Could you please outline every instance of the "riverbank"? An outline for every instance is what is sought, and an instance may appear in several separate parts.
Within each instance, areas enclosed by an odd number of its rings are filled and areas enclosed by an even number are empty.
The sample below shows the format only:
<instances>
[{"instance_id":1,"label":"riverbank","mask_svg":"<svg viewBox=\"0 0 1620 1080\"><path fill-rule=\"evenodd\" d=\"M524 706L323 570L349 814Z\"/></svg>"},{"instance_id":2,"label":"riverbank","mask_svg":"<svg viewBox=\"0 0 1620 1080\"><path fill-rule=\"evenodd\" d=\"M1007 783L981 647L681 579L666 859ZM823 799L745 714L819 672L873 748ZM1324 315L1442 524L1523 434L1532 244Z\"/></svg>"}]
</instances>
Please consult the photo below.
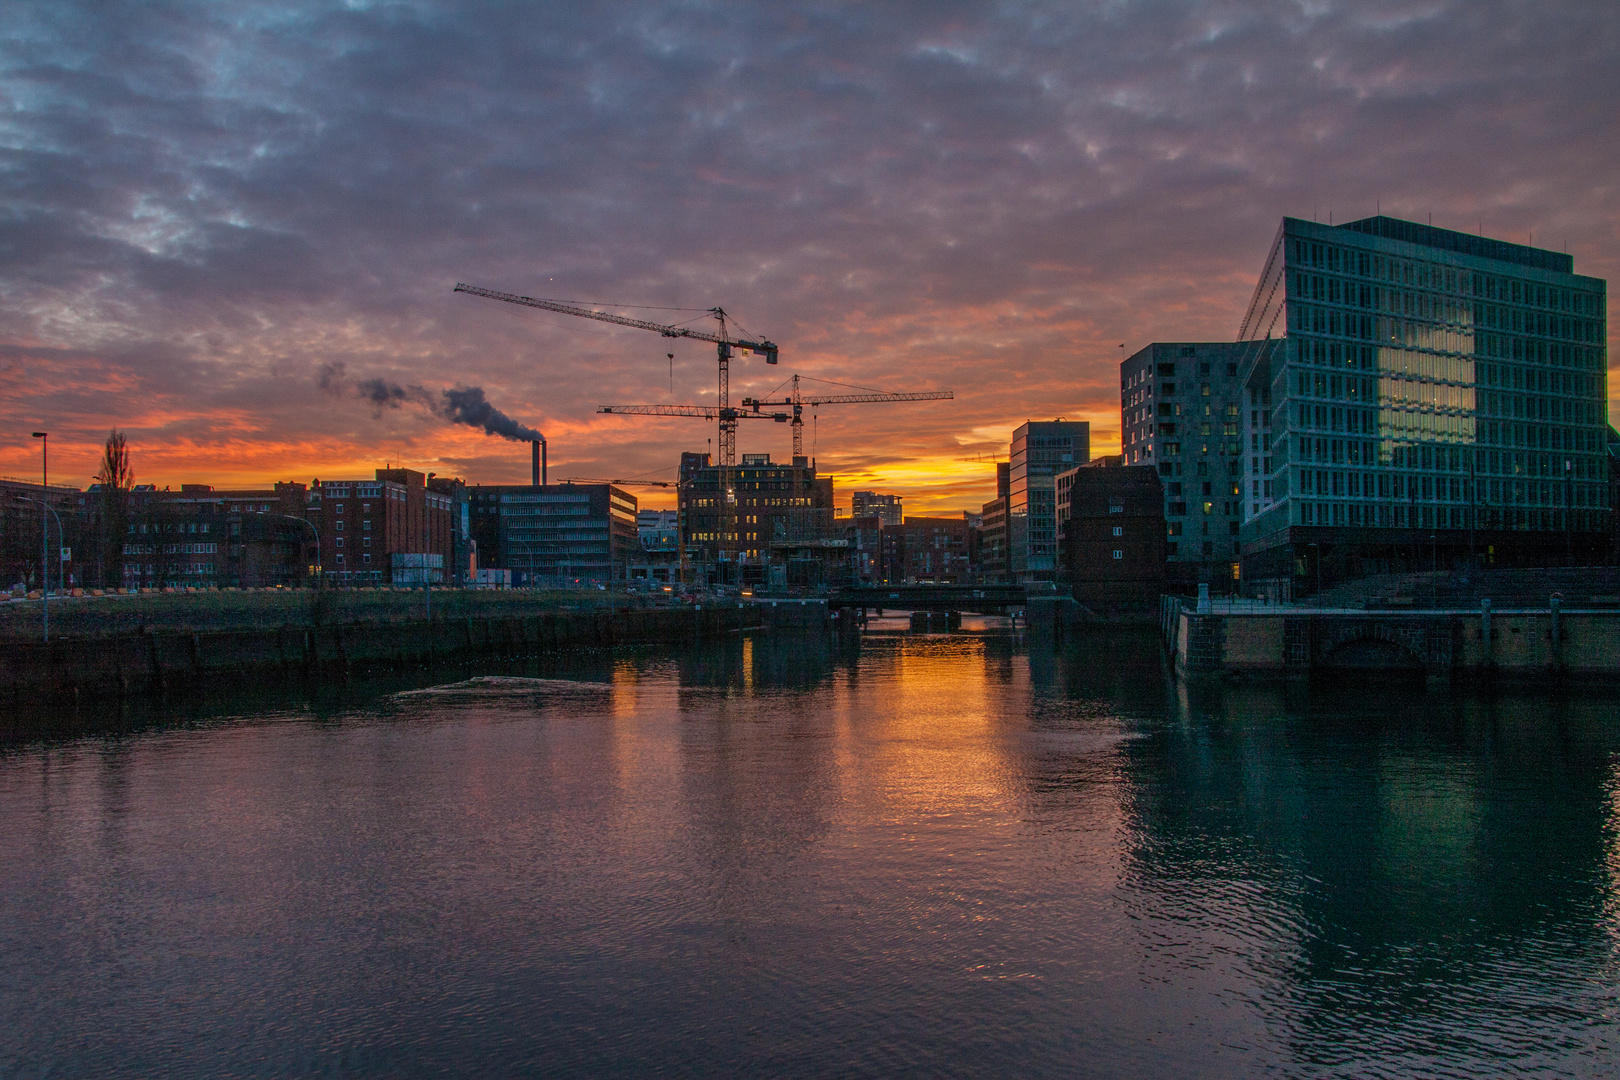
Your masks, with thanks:
<instances>
[{"instance_id":1,"label":"riverbank","mask_svg":"<svg viewBox=\"0 0 1620 1080\"><path fill-rule=\"evenodd\" d=\"M110 638L138 632L191 632L405 622L426 619L430 601L421 589L368 588L364 589L288 589L183 591L52 597L49 602L51 638ZM442 619L523 617L552 612L595 612L670 603L662 598L631 597L594 590L491 590L437 589L431 597L432 617ZM0 642L42 641L41 604L36 600L0 602Z\"/></svg>"},{"instance_id":2,"label":"riverbank","mask_svg":"<svg viewBox=\"0 0 1620 1080\"><path fill-rule=\"evenodd\" d=\"M418 668L453 659L526 660L578 649L603 649L622 644L671 644L718 638L747 629L818 624L814 612L757 605L653 609L554 610L528 613L454 615L453 608L428 618L308 622L224 628L153 628L148 626L93 636L53 636L52 641L10 641L0 653L0 682L13 702L48 700L83 700L172 693L269 678L342 678Z\"/></svg>"}]
</instances>

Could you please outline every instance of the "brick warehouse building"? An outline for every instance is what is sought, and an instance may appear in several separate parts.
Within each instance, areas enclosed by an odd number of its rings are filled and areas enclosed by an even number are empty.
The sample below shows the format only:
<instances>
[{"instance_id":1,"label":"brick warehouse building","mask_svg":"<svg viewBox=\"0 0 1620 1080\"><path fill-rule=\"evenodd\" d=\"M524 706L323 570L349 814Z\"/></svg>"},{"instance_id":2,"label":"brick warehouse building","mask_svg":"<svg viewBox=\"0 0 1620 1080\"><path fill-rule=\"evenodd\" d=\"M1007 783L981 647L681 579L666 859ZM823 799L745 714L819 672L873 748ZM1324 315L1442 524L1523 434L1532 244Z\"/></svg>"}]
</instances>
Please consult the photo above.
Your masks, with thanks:
<instances>
[{"instance_id":1,"label":"brick warehouse building","mask_svg":"<svg viewBox=\"0 0 1620 1080\"><path fill-rule=\"evenodd\" d=\"M308 491L302 483L282 482L269 489L217 489L207 484L183 484L178 491L137 485L129 494L128 522L122 552L125 587L241 587L296 586L306 584L319 560L313 532L303 518Z\"/></svg>"},{"instance_id":2,"label":"brick warehouse building","mask_svg":"<svg viewBox=\"0 0 1620 1080\"><path fill-rule=\"evenodd\" d=\"M353 585L422 585L424 573L434 585L457 580L453 570L456 551L457 501L453 493L429 489L427 476L415 470L383 468L370 479L315 481L307 494L306 519L319 531L321 571L330 583Z\"/></svg>"},{"instance_id":3,"label":"brick warehouse building","mask_svg":"<svg viewBox=\"0 0 1620 1080\"><path fill-rule=\"evenodd\" d=\"M1122 456L1105 457L1057 476L1060 588L1066 588L1075 599L1098 614L1120 614L1155 610L1166 584L1166 540L1163 487L1158 470L1152 465L1124 465Z\"/></svg>"}]
</instances>

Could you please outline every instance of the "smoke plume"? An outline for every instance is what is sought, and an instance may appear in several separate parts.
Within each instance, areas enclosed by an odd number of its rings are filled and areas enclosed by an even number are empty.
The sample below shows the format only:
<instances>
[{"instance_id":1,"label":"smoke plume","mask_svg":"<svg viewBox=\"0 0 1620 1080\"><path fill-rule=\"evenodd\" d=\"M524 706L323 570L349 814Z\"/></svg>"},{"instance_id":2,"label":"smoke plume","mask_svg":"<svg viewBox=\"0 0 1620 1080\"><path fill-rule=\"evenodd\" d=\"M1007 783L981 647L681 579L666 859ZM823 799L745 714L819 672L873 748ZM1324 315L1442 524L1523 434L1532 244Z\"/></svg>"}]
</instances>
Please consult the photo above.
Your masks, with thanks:
<instances>
[{"instance_id":1,"label":"smoke plume","mask_svg":"<svg viewBox=\"0 0 1620 1080\"><path fill-rule=\"evenodd\" d=\"M346 389L345 383L346 367L342 361L335 361L322 364L318 380L319 388L324 392L336 394L341 393Z\"/></svg>"},{"instance_id":2,"label":"smoke plume","mask_svg":"<svg viewBox=\"0 0 1620 1080\"><path fill-rule=\"evenodd\" d=\"M517 441L525 442L543 440L544 436L538 431L521 424L504 414L487 401L483 388L474 386L448 389L443 392L444 403L443 416L452 422L483 429L486 433Z\"/></svg>"},{"instance_id":3,"label":"smoke plume","mask_svg":"<svg viewBox=\"0 0 1620 1080\"><path fill-rule=\"evenodd\" d=\"M431 406L431 396L423 387L415 385L406 387L391 383L381 378L375 378L360 381L356 385L356 391L359 396L370 403L376 416L386 409L397 409L407 402Z\"/></svg>"}]
</instances>

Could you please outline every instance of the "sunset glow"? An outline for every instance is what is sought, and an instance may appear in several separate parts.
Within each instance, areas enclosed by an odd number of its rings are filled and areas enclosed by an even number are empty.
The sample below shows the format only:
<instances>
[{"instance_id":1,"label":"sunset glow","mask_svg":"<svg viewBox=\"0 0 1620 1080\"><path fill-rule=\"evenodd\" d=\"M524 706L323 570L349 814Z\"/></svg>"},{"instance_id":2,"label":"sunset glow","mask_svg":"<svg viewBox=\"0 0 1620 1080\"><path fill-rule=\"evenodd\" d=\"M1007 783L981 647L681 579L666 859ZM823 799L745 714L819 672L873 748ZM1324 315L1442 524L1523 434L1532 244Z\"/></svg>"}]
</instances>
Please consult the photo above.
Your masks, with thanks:
<instances>
[{"instance_id":1,"label":"sunset glow","mask_svg":"<svg viewBox=\"0 0 1620 1080\"><path fill-rule=\"evenodd\" d=\"M1053 11L888 6L812 16L787 7L717 7L702 18L669 8L551 10L546 19L474 18L448 2L395 9L289 4L270 20L253 4L199 5L183 18L138 5L90 16L67 5L22 5L5 45L7 219L0 329L0 474L38 476L37 429L50 430L53 480L88 485L108 430L127 432L137 483L234 485L365 475L388 462L486 484L527 480L527 449L444 421L428 404L449 387L480 386L504 413L547 434L552 476L671 479L682 450L706 451L715 432L701 421L598 416L599 404L715 403L713 347L451 293L453 282L606 305L649 321L712 326L703 309L724 305L738 330L777 341L782 365L735 361L731 397L773 393L790 374L884 391L954 390L955 401L822 408L806 418L806 449L836 480L840 507L857 487L901 493L909 514L954 514L987 501L1012 428L1027 419L1090 420L1094 455L1118 450L1118 360L1151 340L1230 340L1282 215L1339 220L1381 212L1570 251L1584 274L1614 277L1620 218L1599 178L1612 175L1616 148L1611 6L1578 4L1472 20L1462 5L1253 5L1215 20L1198 6ZM790 455L786 425L744 422L738 451ZM375 406L356 387L376 380L410 395ZM672 490L636 488L644 506L673 506Z\"/></svg>"}]
</instances>

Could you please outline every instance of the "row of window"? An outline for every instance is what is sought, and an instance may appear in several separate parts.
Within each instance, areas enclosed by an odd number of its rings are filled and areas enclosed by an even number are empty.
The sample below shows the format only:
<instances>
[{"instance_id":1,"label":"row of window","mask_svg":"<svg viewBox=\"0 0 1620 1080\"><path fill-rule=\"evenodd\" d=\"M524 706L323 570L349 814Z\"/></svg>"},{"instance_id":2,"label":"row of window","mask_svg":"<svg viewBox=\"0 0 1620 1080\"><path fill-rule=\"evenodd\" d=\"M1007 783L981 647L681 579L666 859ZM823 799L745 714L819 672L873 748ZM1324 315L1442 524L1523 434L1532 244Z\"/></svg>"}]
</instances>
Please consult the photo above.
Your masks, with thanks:
<instances>
[{"instance_id":1,"label":"row of window","mask_svg":"<svg viewBox=\"0 0 1620 1080\"><path fill-rule=\"evenodd\" d=\"M1530 531L1598 531L1607 527L1607 512L1602 510L1522 507L1487 507L1295 501L1292 506L1292 523L1300 525L1431 529L1464 529Z\"/></svg>"},{"instance_id":2,"label":"row of window","mask_svg":"<svg viewBox=\"0 0 1620 1080\"><path fill-rule=\"evenodd\" d=\"M1296 239L1292 243L1290 263L1361 278L1410 286L1417 289L1516 304L1600 318L1605 313L1602 294L1544 284L1511 277L1493 275L1442 264L1399 258ZM1345 293L1352 283L1328 279L1333 285L1311 284L1305 287L1315 294Z\"/></svg>"},{"instance_id":3,"label":"row of window","mask_svg":"<svg viewBox=\"0 0 1620 1080\"><path fill-rule=\"evenodd\" d=\"M216 554L219 546L215 543L186 543L161 545L161 554ZM121 547L124 555L158 555L160 545L152 544L125 544Z\"/></svg>"},{"instance_id":4,"label":"row of window","mask_svg":"<svg viewBox=\"0 0 1620 1080\"><path fill-rule=\"evenodd\" d=\"M1512 505L1598 507L1607 505L1607 486L1588 483L1561 483L1547 480L1482 478L1471 481L1466 477L1311 469L1298 469L1293 485L1300 496L1387 500L1413 502L1476 503L1501 506Z\"/></svg>"}]
</instances>

